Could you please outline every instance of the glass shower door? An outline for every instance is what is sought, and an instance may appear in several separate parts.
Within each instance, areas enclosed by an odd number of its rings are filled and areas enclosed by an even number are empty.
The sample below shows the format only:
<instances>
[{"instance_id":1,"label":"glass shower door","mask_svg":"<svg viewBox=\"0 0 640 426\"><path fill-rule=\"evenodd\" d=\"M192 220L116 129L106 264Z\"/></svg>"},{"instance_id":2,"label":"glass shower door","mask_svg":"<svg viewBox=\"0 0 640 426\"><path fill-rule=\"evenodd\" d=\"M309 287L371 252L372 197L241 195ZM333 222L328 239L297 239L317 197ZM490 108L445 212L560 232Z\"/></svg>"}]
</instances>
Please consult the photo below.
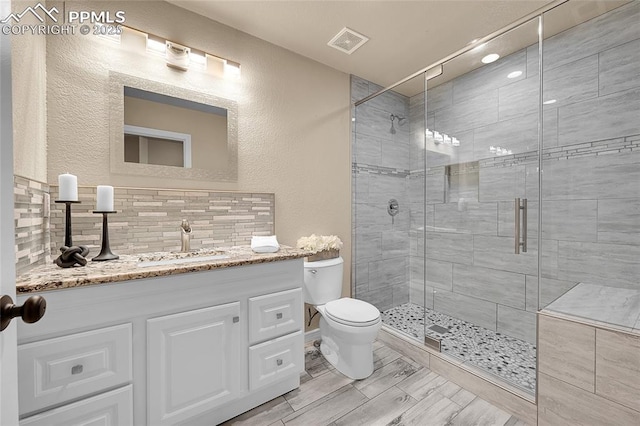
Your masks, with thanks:
<instances>
[{"instance_id":1,"label":"glass shower door","mask_svg":"<svg viewBox=\"0 0 640 426\"><path fill-rule=\"evenodd\" d=\"M544 17L544 122L542 240L550 249L542 261L539 307L628 329L640 329L638 305L630 301L640 299L640 163L640 34L637 23L640 18L640 2L635 1L614 9L618 5L605 3L598 9L583 8L581 17L588 20L561 33L555 32L554 23L575 18L574 1L562 5L546 13Z\"/></svg>"},{"instance_id":2,"label":"glass shower door","mask_svg":"<svg viewBox=\"0 0 640 426\"><path fill-rule=\"evenodd\" d=\"M381 311L383 323L401 333L422 340L424 301L424 278L422 257L418 255L418 240L424 226L424 113L420 113L414 106L424 107L424 77L419 76L355 106L354 117L352 178L353 184L353 239L354 243L352 277L355 297L373 304ZM358 100L380 91L382 87L357 77L352 77L352 91Z\"/></svg>"},{"instance_id":3,"label":"glass shower door","mask_svg":"<svg viewBox=\"0 0 640 426\"><path fill-rule=\"evenodd\" d=\"M425 261L427 298L424 329L425 342L433 347L440 346L440 351L494 375L531 394L535 388L536 293L538 274L538 165L540 76L537 68L538 48L538 18L525 24L443 64L443 73L427 82L426 111L426 192Z\"/></svg>"}]
</instances>

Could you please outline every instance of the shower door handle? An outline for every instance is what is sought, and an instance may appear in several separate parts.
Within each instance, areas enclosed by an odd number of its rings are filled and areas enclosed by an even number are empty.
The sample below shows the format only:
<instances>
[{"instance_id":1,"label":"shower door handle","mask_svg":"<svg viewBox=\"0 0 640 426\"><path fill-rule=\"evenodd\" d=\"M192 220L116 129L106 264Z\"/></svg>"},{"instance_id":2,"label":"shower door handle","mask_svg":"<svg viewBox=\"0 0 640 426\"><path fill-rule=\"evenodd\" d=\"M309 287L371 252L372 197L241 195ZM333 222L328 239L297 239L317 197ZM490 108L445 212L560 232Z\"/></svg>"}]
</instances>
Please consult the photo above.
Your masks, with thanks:
<instances>
[{"instance_id":1,"label":"shower door handle","mask_svg":"<svg viewBox=\"0 0 640 426\"><path fill-rule=\"evenodd\" d=\"M527 230L528 226L527 211L528 211L527 206L527 199L525 198L523 199L522 200L522 207L521 205L522 213L522 240L521 244L522 248L522 252L525 253L527 252Z\"/></svg>"},{"instance_id":2,"label":"shower door handle","mask_svg":"<svg viewBox=\"0 0 640 426\"><path fill-rule=\"evenodd\" d=\"M520 254L520 250L521 251L526 254L527 250L527 199L515 198L514 210L515 212L515 227L514 231L515 237L515 254ZM520 215L522 210L522 222ZM522 236L522 242L521 239L521 234Z\"/></svg>"}]
</instances>

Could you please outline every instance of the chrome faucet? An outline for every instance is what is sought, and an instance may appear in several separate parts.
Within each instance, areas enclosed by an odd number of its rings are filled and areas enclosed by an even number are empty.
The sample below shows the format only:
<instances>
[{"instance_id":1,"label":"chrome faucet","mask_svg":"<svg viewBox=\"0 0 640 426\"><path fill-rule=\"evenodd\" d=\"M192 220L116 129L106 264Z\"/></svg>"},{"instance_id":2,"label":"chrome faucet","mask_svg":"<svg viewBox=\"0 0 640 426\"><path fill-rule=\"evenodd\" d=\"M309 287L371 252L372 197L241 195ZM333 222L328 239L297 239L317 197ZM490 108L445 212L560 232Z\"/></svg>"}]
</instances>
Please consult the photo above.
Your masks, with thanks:
<instances>
[{"instance_id":1,"label":"chrome faucet","mask_svg":"<svg viewBox=\"0 0 640 426\"><path fill-rule=\"evenodd\" d=\"M181 231L181 252L190 252L190 241L192 229L187 219L183 219L180 227Z\"/></svg>"}]
</instances>

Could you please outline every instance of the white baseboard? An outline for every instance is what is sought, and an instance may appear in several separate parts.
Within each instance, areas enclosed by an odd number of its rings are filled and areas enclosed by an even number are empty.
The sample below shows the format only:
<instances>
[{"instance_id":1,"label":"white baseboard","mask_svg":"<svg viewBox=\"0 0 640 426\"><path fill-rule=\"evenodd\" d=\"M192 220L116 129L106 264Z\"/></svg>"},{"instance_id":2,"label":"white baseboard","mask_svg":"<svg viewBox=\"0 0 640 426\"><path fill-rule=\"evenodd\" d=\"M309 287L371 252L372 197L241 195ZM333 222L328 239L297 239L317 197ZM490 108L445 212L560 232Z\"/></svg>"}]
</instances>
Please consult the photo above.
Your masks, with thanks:
<instances>
[{"instance_id":1,"label":"white baseboard","mask_svg":"<svg viewBox=\"0 0 640 426\"><path fill-rule=\"evenodd\" d=\"M315 328L317 329L310 330L305 332L305 343L309 343L319 339L321 337L319 328Z\"/></svg>"}]
</instances>

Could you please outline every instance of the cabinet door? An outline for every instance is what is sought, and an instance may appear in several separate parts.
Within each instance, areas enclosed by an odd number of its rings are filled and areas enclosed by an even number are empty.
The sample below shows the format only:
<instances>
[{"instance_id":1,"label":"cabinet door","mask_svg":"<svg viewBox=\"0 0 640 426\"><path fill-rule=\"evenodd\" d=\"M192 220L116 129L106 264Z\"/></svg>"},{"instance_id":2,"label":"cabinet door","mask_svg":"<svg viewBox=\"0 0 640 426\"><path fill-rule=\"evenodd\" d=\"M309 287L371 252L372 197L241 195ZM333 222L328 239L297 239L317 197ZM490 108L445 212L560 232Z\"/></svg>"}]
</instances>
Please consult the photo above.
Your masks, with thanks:
<instances>
[{"instance_id":1,"label":"cabinet door","mask_svg":"<svg viewBox=\"0 0 640 426\"><path fill-rule=\"evenodd\" d=\"M302 291L301 287L295 289L249 298L249 330L250 344L254 344L287 334L299 330L303 327L303 314Z\"/></svg>"},{"instance_id":2,"label":"cabinet door","mask_svg":"<svg viewBox=\"0 0 640 426\"><path fill-rule=\"evenodd\" d=\"M253 391L285 379L292 376L297 377L304 369L304 336L301 330L297 332L250 347L249 352L249 374L250 390Z\"/></svg>"},{"instance_id":3,"label":"cabinet door","mask_svg":"<svg viewBox=\"0 0 640 426\"><path fill-rule=\"evenodd\" d=\"M65 336L22 345L18 346L19 386L19 406L21 415L37 411L50 406L57 405L127 383L132 380L132 327L130 323Z\"/></svg>"},{"instance_id":4,"label":"cabinet door","mask_svg":"<svg viewBox=\"0 0 640 426\"><path fill-rule=\"evenodd\" d=\"M133 425L132 385L128 386L47 411L37 415L29 417L20 421L20 426L120 426Z\"/></svg>"},{"instance_id":5,"label":"cabinet door","mask_svg":"<svg viewBox=\"0 0 640 426\"><path fill-rule=\"evenodd\" d=\"M242 357L242 327L246 327L240 321L240 302L226 304L147 320L148 358L148 424L163 425L174 424L217 407L237 398L242 389L240 370Z\"/></svg>"}]
</instances>

